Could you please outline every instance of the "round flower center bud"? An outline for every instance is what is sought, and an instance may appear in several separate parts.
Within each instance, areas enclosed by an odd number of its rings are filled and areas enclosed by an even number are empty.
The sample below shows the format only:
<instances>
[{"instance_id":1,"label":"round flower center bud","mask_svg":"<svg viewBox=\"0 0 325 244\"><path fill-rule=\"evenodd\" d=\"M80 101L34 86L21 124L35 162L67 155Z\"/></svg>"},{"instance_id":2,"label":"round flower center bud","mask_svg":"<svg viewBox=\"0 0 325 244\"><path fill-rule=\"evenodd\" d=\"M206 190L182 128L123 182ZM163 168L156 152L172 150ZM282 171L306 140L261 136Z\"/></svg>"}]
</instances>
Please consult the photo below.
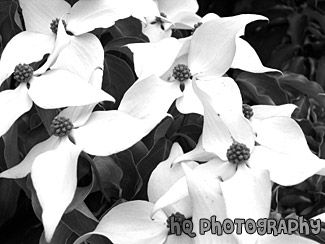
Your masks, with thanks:
<instances>
[{"instance_id":1,"label":"round flower center bud","mask_svg":"<svg viewBox=\"0 0 325 244\"><path fill-rule=\"evenodd\" d=\"M242 111L245 118L249 119L253 116L254 112L253 114L253 109L251 108L252 107L246 104L243 104L242 107Z\"/></svg>"},{"instance_id":2,"label":"round flower center bud","mask_svg":"<svg viewBox=\"0 0 325 244\"><path fill-rule=\"evenodd\" d=\"M201 22L197 22L199 23L194 24L194 28L192 29L191 34L193 34L196 30L198 28L204 23Z\"/></svg>"},{"instance_id":3,"label":"round flower center bud","mask_svg":"<svg viewBox=\"0 0 325 244\"><path fill-rule=\"evenodd\" d=\"M177 64L173 69L173 71L172 76L177 80L180 82L184 82L185 81L191 77L191 73L189 67L187 65L183 64Z\"/></svg>"},{"instance_id":4,"label":"round flower center bud","mask_svg":"<svg viewBox=\"0 0 325 244\"><path fill-rule=\"evenodd\" d=\"M52 21L50 24L50 28L54 34L57 34L58 26L59 22L59 18L57 18L53 20ZM62 21L65 28L66 28L66 23L63 19Z\"/></svg>"},{"instance_id":5,"label":"round flower center bud","mask_svg":"<svg viewBox=\"0 0 325 244\"><path fill-rule=\"evenodd\" d=\"M73 129L73 125L72 123L69 119L64 117L56 116L53 120L51 124L51 127L53 135L60 137L62 137L66 135Z\"/></svg>"},{"instance_id":6,"label":"round flower center bud","mask_svg":"<svg viewBox=\"0 0 325 244\"><path fill-rule=\"evenodd\" d=\"M32 67L27 64L19 64L15 67L13 75L14 79L18 81L19 82L28 82L31 78L33 74L34 71Z\"/></svg>"},{"instance_id":7,"label":"round flower center bud","mask_svg":"<svg viewBox=\"0 0 325 244\"><path fill-rule=\"evenodd\" d=\"M227 157L229 162L236 164L242 163L250 158L250 150L245 144L237 142L233 142L233 143L227 151Z\"/></svg>"}]
</instances>

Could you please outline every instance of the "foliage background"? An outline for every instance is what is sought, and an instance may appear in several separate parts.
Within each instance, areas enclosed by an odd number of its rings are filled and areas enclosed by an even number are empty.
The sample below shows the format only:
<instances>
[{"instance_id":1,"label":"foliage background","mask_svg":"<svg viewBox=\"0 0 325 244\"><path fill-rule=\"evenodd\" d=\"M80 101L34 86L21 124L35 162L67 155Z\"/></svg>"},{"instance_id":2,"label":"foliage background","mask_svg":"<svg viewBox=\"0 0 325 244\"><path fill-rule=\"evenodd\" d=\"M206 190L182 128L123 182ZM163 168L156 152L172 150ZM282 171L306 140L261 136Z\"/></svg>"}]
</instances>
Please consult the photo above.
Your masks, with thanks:
<instances>
[{"instance_id":1,"label":"foliage background","mask_svg":"<svg viewBox=\"0 0 325 244\"><path fill-rule=\"evenodd\" d=\"M198 14L203 17L206 13L214 12L223 17L244 13L252 13L261 14L269 18L270 22L255 22L247 26L245 38L256 50L264 65L283 71L283 76L278 75L254 74L237 70L229 70L227 74L235 79L241 90L245 104L277 104L294 103L300 108L294 112L294 117L303 130L311 150L321 158L325 159L325 96L318 94L324 92L325 84L325 1L319 0L198 0L200 7ZM173 115L174 119L166 118L145 138L129 149L109 157L100 157L90 158L82 154L79 159L78 174L79 200L84 199L91 213L98 218L119 202L135 199L146 199L146 188L150 174L157 164L167 158L172 143L178 141L186 152L194 148L202 129L202 117L194 114L181 115L173 105L169 112ZM6 244L25 243L23 244L42 243L42 225L38 218L40 209L28 177L19 181L0 179L0 243ZM122 45L135 42L144 42L149 40L141 33L141 24L133 18L117 21L116 26L106 29L98 29L93 32L101 39L105 52L105 64L103 88L116 98L117 104L103 103L96 107L97 110L105 110L116 109L123 95L136 79L133 64L132 53ZM0 171L19 163L33 145L47 138L46 128L57 111L45 111L34 106L32 110L22 117L0 141ZM272 208L275 217L302 216L308 219L325 211L325 185L323 177L315 176L298 185L290 187L274 186ZM97 223L86 210L76 209L66 214L60 224L53 243L70 243L80 234L93 230ZM24 25L17 0L0 0L0 54L10 39L22 30ZM325 229L320 235L308 237L325 244ZM180 37L188 35L187 31L174 31L173 36ZM92 243L108 243L108 241L92 238ZM90 167L88 160L95 161L96 169ZM10 79L0 89L11 87ZM72 5L75 0L68 0Z\"/></svg>"}]
</instances>

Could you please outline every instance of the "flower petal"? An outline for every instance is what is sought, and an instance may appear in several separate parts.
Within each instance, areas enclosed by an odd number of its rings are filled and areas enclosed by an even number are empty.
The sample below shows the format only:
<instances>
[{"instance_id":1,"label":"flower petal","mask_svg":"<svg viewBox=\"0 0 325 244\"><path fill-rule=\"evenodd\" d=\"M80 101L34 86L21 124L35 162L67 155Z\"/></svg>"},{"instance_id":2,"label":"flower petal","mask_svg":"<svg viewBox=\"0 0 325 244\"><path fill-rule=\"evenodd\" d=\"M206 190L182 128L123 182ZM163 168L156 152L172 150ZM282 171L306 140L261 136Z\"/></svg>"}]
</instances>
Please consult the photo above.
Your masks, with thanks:
<instances>
[{"instance_id":1,"label":"flower petal","mask_svg":"<svg viewBox=\"0 0 325 244\"><path fill-rule=\"evenodd\" d=\"M12 179L22 178L26 176L31 172L31 168L34 161L37 156L46 152L50 150L54 150L58 147L59 143L58 137L52 136L46 140L42 142L37 144L31 149L23 160L17 165L5 171L0 174L0 178L14 178Z\"/></svg>"},{"instance_id":2,"label":"flower petal","mask_svg":"<svg viewBox=\"0 0 325 244\"><path fill-rule=\"evenodd\" d=\"M309 177L317 173L317 172L325 167L325 161L317 157L313 158L308 157L308 158L297 155L290 155L274 151L271 150L263 146L255 146L255 147L248 162L250 167L257 170L268 170L272 181L284 186L288 186L293 185L300 183Z\"/></svg>"},{"instance_id":3,"label":"flower petal","mask_svg":"<svg viewBox=\"0 0 325 244\"><path fill-rule=\"evenodd\" d=\"M131 201L129 202L121 203L110 210L101 220L95 230L80 237L73 244L79 244L86 240L90 235L95 234L102 235L110 239L113 243L126 244L132 243L136 244L151 243L163 244L167 237L168 231L166 223L167 216L162 212L157 213L154 220L150 219L150 214L153 204L149 202L141 201Z\"/></svg>"},{"instance_id":4,"label":"flower petal","mask_svg":"<svg viewBox=\"0 0 325 244\"><path fill-rule=\"evenodd\" d=\"M281 72L275 69L264 67L263 65L254 49L250 45L247 41L238 37L237 39L236 37L236 49L234 58L231 65L231 68L239 69L255 73L272 72Z\"/></svg>"},{"instance_id":5,"label":"flower petal","mask_svg":"<svg viewBox=\"0 0 325 244\"><path fill-rule=\"evenodd\" d=\"M220 236L208 232L203 235L200 235L199 225L200 219L205 218L210 220L210 216L216 216L217 220L221 222L227 218L226 211L226 207L220 188L220 180L217 178L204 177L189 168L183 163L182 164L186 176L188 187L189 195L192 203L193 209L193 214L192 219L194 226L193 232L197 233L197 237L195 237L195 243L234 243L234 237L231 235L224 234Z\"/></svg>"},{"instance_id":6,"label":"flower petal","mask_svg":"<svg viewBox=\"0 0 325 244\"><path fill-rule=\"evenodd\" d=\"M176 106L179 111L184 114L195 113L203 115L204 111L202 104L198 97L194 91L192 85L192 80L186 80L188 81L184 82L185 87L183 92L183 96L178 98L176 101Z\"/></svg>"},{"instance_id":7,"label":"flower petal","mask_svg":"<svg viewBox=\"0 0 325 244\"><path fill-rule=\"evenodd\" d=\"M306 140L303 132L299 125L291 118L282 116L272 117L259 121L258 125L254 128L257 134L256 140L259 144L268 148L274 151L290 155L297 156L314 159L317 158L310 150Z\"/></svg>"},{"instance_id":8,"label":"flower petal","mask_svg":"<svg viewBox=\"0 0 325 244\"><path fill-rule=\"evenodd\" d=\"M160 163L154 170L151 175L149 179L148 186L148 191L147 189L149 201L154 203L170 189L170 187L182 177L185 175L180 165L176 165L172 167L172 163L175 158L183 153L182 149L178 143L174 143L171 149L170 155L169 155L168 159ZM184 210L188 210L191 205L188 198L183 199L183 201L180 201L174 204L163 210L167 215L171 215L172 213L181 212L186 216L190 216L190 211L184 213ZM199 164L193 161L189 161L187 164L189 167L194 168Z\"/></svg>"},{"instance_id":9,"label":"flower petal","mask_svg":"<svg viewBox=\"0 0 325 244\"><path fill-rule=\"evenodd\" d=\"M262 20L267 18L257 15L244 14L231 17L219 18L207 22L203 24L194 32L191 44L191 48L189 56L189 66L193 74L202 73L202 75L211 75L222 76L230 67L235 55L236 45L235 41L240 30L247 24L256 20Z\"/></svg>"},{"instance_id":10,"label":"flower petal","mask_svg":"<svg viewBox=\"0 0 325 244\"><path fill-rule=\"evenodd\" d=\"M8 131L12 125L21 115L30 110L33 104L28 94L27 89L26 83L22 83L14 90L7 90L0 92L0 112L1 116L0 125L0 137Z\"/></svg>"},{"instance_id":11,"label":"flower petal","mask_svg":"<svg viewBox=\"0 0 325 244\"><path fill-rule=\"evenodd\" d=\"M53 150L50 150L36 157L31 169L31 177L40 203L42 208L42 222L44 227L46 242L50 242L56 228L65 210L72 200L74 196L77 185L77 165L78 159L81 149L69 141L68 137L64 137L60 139L60 145Z\"/></svg>"},{"instance_id":12,"label":"flower petal","mask_svg":"<svg viewBox=\"0 0 325 244\"><path fill-rule=\"evenodd\" d=\"M101 44L99 40L95 35L88 33L75 37L74 36L70 37L70 41L69 45L64 48L60 53L57 59L51 69L61 69L68 70L80 76L84 79L88 81L92 72L96 68L103 68L104 56L104 51Z\"/></svg>"},{"instance_id":13,"label":"flower petal","mask_svg":"<svg viewBox=\"0 0 325 244\"><path fill-rule=\"evenodd\" d=\"M162 12L167 15L167 18L171 18L181 12L188 12L195 13L197 12L199 8L198 4L196 0L184 0L180 1L170 0L158 0L158 7L160 12Z\"/></svg>"},{"instance_id":14,"label":"flower petal","mask_svg":"<svg viewBox=\"0 0 325 244\"><path fill-rule=\"evenodd\" d=\"M174 24L177 29L193 29L195 24L196 24L201 21L201 20L200 16L199 16L193 12L181 12L171 18L170 19Z\"/></svg>"},{"instance_id":15,"label":"flower petal","mask_svg":"<svg viewBox=\"0 0 325 244\"><path fill-rule=\"evenodd\" d=\"M126 92L119 106L118 110L126 113L137 118L145 118L150 116L154 113L167 113L167 112L171 105L178 97L182 96L182 93L177 82L167 82L161 79L155 75L151 75L151 76L143 80L139 80L132 85Z\"/></svg>"},{"instance_id":16,"label":"flower petal","mask_svg":"<svg viewBox=\"0 0 325 244\"><path fill-rule=\"evenodd\" d=\"M169 235L167 236L167 240L163 243L166 244L193 244L193 239L187 235L186 234L182 234L178 236L176 235Z\"/></svg>"},{"instance_id":17,"label":"flower petal","mask_svg":"<svg viewBox=\"0 0 325 244\"><path fill-rule=\"evenodd\" d=\"M97 103L101 101L115 101L110 95L103 91L92 86L79 76L68 71L56 69L48 71L40 77L34 77L28 92L33 101L39 106L43 108L57 108L69 106L80 106L89 104L93 103Z\"/></svg>"},{"instance_id":18,"label":"flower petal","mask_svg":"<svg viewBox=\"0 0 325 244\"><path fill-rule=\"evenodd\" d=\"M132 16L138 19L143 22L147 22L145 21L145 17L152 16L160 16L160 12L157 6L156 1L148 0L138 0L136 1L132 0L128 0L127 4L123 7L127 6Z\"/></svg>"},{"instance_id":19,"label":"flower petal","mask_svg":"<svg viewBox=\"0 0 325 244\"><path fill-rule=\"evenodd\" d=\"M158 42L166 38L171 37L172 33L172 31L171 29L167 29L167 30L158 22L152 24L150 21L149 23L145 24L143 22L142 27L142 33L148 37L151 43L153 43Z\"/></svg>"},{"instance_id":20,"label":"flower petal","mask_svg":"<svg viewBox=\"0 0 325 244\"><path fill-rule=\"evenodd\" d=\"M142 43L128 44L127 46L133 53L133 57L134 61L135 71L139 79L143 79L153 74L160 76L164 74L172 65L182 47L182 45L177 39L173 38L166 38L156 43Z\"/></svg>"},{"instance_id":21,"label":"flower petal","mask_svg":"<svg viewBox=\"0 0 325 244\"><path fill-rule=\"evenodd\" d=\"M295 244L299 243L304 244L317 244L318 242L312 240L304 237L293 234L293 235L284 234L280 234L276 236L265 234L267 235L260 236L256 244Z\"/></svg>"},{"instance_id":22,"label":"flower petal","mask_svg":"<svg viewBox=\"0 0 325 244\"><path fill-rule=\"evenodd\" d=\"M86 124L83 126L73 130L72 135L75 140L76 144L82 147L84 151L90 154L100 156L105 156L122 151L130 147L140 140L152 130L166 115L153 116L145 119L138 119L120 111L112 110L110 111L101 111L93 112Z\"/></svg>"},{"instance_id":23,"label":"flower petal","mask_svg":"<svg viewBox=\"0 0 325 244\"><path fill-rule=\"evenodd\" d=\"M46 35L32 32L24 31L14 36L6 46L2 54L0 61L0 84L11 75L14 71L15 66L22 62L27 64L41 60L46 53L50 53L54 46L55 38L54 34L52 35Z\"/></svg>"},{"instance_id":24,"label":"flower petal","mask_svg":"<svg viewBox=\"0 0 325 244\"><path fill-rule=\"evenodd\" d=\"M68 14L71 7L70 4L63 0L53 0L49 1L39 0L19 0L20 7L22 8L22 11L26 28L27 31L31 31L46 34L53 34L50 28L51 21L57 18L61 18L63 15Z\"/></svg>"},{"instance_id":25,"label":"flower petal","mask_svg":"<svg viewBox=\"0 0 325 244\"><path fill-rule=\"evenodd\" d=\"M238 166L236 174L231 178L221 183L220 183L226 206L227 212L227 216L231 219L239 218L244 219L252 219L256 221L261 218L268 218L270 210L271 198L271 186L270 176L267 171L256 171L248 168L245 163ZM258 238L257 233L253 234L248 234L243 227L242 235L235 235L239 242L240 243L255 243Z\"/></svg>"},{"instance_id":26,"label":"flower petal","mask_svg":"<svg viewBox=\"0 0 325 244\"><path fill-rule=\"evenodd\" d=\"M259 120L265 119L271 117L282 116L291 117L292 114L297 107L295 104L284 104L282 105L275 106L273 105L255 105L250 107L254 110L253 111L254 115L253 116L254 119L261 119Z\"/></svg>"},{"instance_id":27,"label":"flower petal","mask_svg":"<svg viewBox=\"0 0 325 244\"><path fill-rule=\"evenodd\" d=\"M127 1L122 0L118 1L110 0L94 0L90 1L86 0L81 0L76 3L73 6L68 17L67 26L67 30L71 32L75 35L85 34L83 33L89 32L96 28L107 28L115 24L117 20L129 17L131 13L129 11L127 7Z\"/></svg>"}]
</instances>

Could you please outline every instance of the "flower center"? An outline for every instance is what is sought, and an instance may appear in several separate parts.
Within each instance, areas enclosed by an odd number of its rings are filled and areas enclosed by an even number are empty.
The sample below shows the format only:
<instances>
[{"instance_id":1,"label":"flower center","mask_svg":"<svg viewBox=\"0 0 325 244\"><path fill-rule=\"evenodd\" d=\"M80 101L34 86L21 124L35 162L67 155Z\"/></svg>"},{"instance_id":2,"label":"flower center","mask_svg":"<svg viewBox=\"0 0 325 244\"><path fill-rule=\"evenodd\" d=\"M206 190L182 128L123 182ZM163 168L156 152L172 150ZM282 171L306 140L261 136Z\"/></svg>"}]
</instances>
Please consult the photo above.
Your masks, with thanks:
<instances>
[{"instance_id":1,"label":"flower center","mask_svg":"<svg viewBox=\"0 0 325 244\"><path fill-rule=\"evenodd\" d=\"M242 111L245 118L249 119L254 115L253 110L254 109L250 108L252 107L246 104L243 104L242 107Z\"/></svg>"},{"instance_id":2,"label":"flower center","mask_svg":"<svg viewBox=\"0 0 325 244\"><path fill-rule=\"evenodd\" d=\"M245 144L241 143L235 141L230 147L227 151L227 157L229 162L236 164L242 163L250 158L250 150Z\"/></svg>"},{"instance_id":3,"label":"flower center","mask_svg":"<svg viewBox=\"0 0 325 244\"><path fill-rule=\"evenodd\" d=\"M52 21L50 24L50 28L54 34L57 34L58 26L59 22L59 18L57 18L53 20ZM66 25L67 25L65 21L63 19L62 21L64 26L66 29Z\"/></svg>"},{"instance_id":4,"label":"flower center","mask_svg":"<svg viewBox=\"0 0 325 244\"><path fill-rule=\"evenodd\" d=\"M56 116L53 120L51 124L51 127L53 135L60 137L62 137L66 135L73 129L73 125L71 121L67 118L59 116Z\"/></svg>"},{"instance_id":5,"label":"flower center","mask_svg":"<svg viewBox=\"0 0 325 244\"><path fill-rule=\"evenodd\" d=\"M198 28L204 23L201 22L197 22L199 23L194 24L194 28L192 29L191 34L193 34L197 29Z\"/></svg>"},{"instance_id":6,"label":"flower center","mask_svg":"<svg viewBox=\"0 0 325 244\"><path fill-rule=\"evenodd\" d=\"M21 82L28 82L31 78L33 74L34 71L32 67L27 64L19 64L15 67L14 71L13 76L16 81Z\"/></svg>"},{"instance_id":7,"label":"flower center","mask_svg":"<svg viewBox=\"0 0 325 244\"><path fill-rule=\"evenodd\" d=\"M181 83L185 81L191 77L191 74L190 70L188 66L184 64L177 64L173 69L172 76Z\"/></svg>"}]
</instances>

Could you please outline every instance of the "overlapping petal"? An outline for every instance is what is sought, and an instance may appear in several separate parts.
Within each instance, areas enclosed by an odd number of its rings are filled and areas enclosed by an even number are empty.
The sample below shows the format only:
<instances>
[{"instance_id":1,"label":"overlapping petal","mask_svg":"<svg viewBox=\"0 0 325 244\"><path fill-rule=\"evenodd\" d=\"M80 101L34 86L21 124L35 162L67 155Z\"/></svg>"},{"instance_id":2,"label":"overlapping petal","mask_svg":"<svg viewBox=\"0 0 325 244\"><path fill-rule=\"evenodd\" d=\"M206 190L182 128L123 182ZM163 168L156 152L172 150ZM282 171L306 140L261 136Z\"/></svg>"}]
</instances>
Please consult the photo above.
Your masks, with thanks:
<instances>
[{"instance_id":1,"label":"overlapping petal","mask_svg":"<svg viewBox=\"0 0 325 244\"><path fill-rule=\"evenodd\" d=\"M171 105L178 97L182 96L182 93L177 82L167 82L154 75L149 76L149 77L142 80L139 80L130 87L126 92L119 106L118 110L126 113L137 118L143 118L150 117L154 113L167 113L167 112Z\"/></svg>"},{"instance_id":2,"label":"overlapping petal","mask_svg":"<svg viewBox=\"0 0 325 244\"><path fill-rule=\"evenodd\" d=\"M93 112L89 119L85 125L72 131L72 135L75 140L76 144L80 146L86 152L93 155L104 156L119 152L132 146L146 135L164 118L166 114L162 114L144 119L139 119L120 111L113 110L109 111L101 111Z\"/></svg>"},{"instance_id":3,"label":"overlapping petal","mask_svg":"<svg viewBox=\"0 0 325 244\"><path fill-rule=\"evenodd\" d=\"M153 205L152 203L143 201L132 201L124 203L118 205L112 209L103 217L94 231L86 234L77 239L73 244L79 244L86 240L90 235L95 234L103 235L110 239L113 243L126 244L132 243L136 244L153 243L161 244L165 242L168 233L168 229L166 223L167 216L161 211L154 216L154 220L150 218L150 215Z\"/></svg>"},{"instance_id":4,"label":"overlapping petal","mask_svg":"<svg viewBox=\"0 0 325 244\"><path fill-rule=\"evenodd\" d=\"M64 70L57 69L53 69L38 77L34 77L31 82L31 85L28 92L33 101L39 106L43 108L59 108L69 106L80 106L94 103L102 101L115 101L110 95L103 91L92 86L79 76L68 71Z\"/></svg>"},{"instance_id":5,"label":"overlapping petal","mask_svg":"<svg viewBox=\"0 0 325 244\"><path fill-rule=\"evenodd\" d=\"M236 39L239 32L245 25L256 20L265 20L265 17L257 15L244 14L246 15L239 15L231 17L219 18L207 22L203 24L194 32L191 44L191 48L189 56L189 65L193 74L197 74L201 73L205 76L210 75L222 76L230 67L234 58L236 49Z\"/></svg>"},{"instance_id":6,"label":"overlapping petal","mask_svg":"<svg viewBox=\"0 0 325 244\"><path fill-rule=\"evenodd\" d=\"M221 183L220 184L225 203L226 205L227 217L231 219L239 218L244 219L252 219L256 221L261 218L268 218L270 212L271 196L271 189L272 187L269 174L267 171L256 171L248 168L245 163L238 166L235 176ZM247 234L244 227L242 230L242 235L235 235L239 242L240 243L255 243L258 238L257 232L256 234Z\"/></svg>"},{"instance_id":7,"label":"overlapping petal","mask_svg":"<svg viewBox=\"0 0 325 244\"><path fill-rule=\"evenodd\" d=\"M0 136L4 135L10 128L15 121L23 114L31 109L33 103L28 95L26 83L21 83L16 89L12 90L7 90L0 92L0 112L1 116L0 125Z\"/></svg>"},{"instance_id":8,"label":"overlapping petal","mask_svg":"<svg viewBox=\"0 0 325 244\"><path fill-rule=\"evenodd\" d=\"M36 193L42 208L42 222L44 227L46 240L50 242L56 228L65 210L72 200L77 186L77 162L81 149L69 141L68 137L64 137L60 139L59 145L55 149L47 151L37 156L35 159L31 169L31 176Z\"/></svg>"},{"instance_id":9,"label":"overlapping petal","mask_svg":"<svg viewBox=\"0 0 325 244\"><path fill-rule=\"evenodd\" d=\"M172 163L175 158L183 153L182 149L178 143L174 143L171 149L168 159L160 163L154 170L151 175L149 179L147 192L149 201L154 203L169 190L172 185L179 179L185 175L181 166L182 165L176 165L172 166ZM171 205L164 209L164 211L167 215L171 215L173 213L180 212L187 217L191 216L191 204L188 197L180 201L175 204ZM194 168L198 165L195 161L191 161L186 164L190 167Z\"/></svg>"},{"instance_id":10,"label":"overlapping petal","mask_svg":"<svg viewBox=\"0 0 325 244\"><path fill-rule=\"evenodd\" d=\"M47 35L39 33L31 32L24 31L14 36L6 46L1 56L0 63L0 84L11 75L14 71L15 66L22 62L27 64L41 60L46 53L50 53L54 47L55 39L55 35Z\"/></svg>"},{"instance_id":11,"label":"overlapping petal","mask_svg":"<svg viewBox=\"0 0 325 244\"><path fill-rule=\"evenodd\" d=\"M197 12L199 8L198 4L196 0L185 0L181 1L169 0L159 0L157 1L159 9L159 10L167 15L167 17L171 18L177 15L181 12L188 12L195 13Z\"/></svg>"},{"instance_id":12,"label":"overlapping petal","mask_svg":"<svg viewBox=\"0 0 325 244\"><path fill-rule=\"evenodd\" d=\"M22 178L26 176L31 172L31 168L34 161L37 156L46 152L50 150L53 150L57 148L59 144L59 141L57 137L53 136L51 136L46 140L42 142L37 144L31 149L23 160L17 165L1 173L0 176L2 178L11 178L15 179L18 178Z\"/></svg>"}]
</instances>

